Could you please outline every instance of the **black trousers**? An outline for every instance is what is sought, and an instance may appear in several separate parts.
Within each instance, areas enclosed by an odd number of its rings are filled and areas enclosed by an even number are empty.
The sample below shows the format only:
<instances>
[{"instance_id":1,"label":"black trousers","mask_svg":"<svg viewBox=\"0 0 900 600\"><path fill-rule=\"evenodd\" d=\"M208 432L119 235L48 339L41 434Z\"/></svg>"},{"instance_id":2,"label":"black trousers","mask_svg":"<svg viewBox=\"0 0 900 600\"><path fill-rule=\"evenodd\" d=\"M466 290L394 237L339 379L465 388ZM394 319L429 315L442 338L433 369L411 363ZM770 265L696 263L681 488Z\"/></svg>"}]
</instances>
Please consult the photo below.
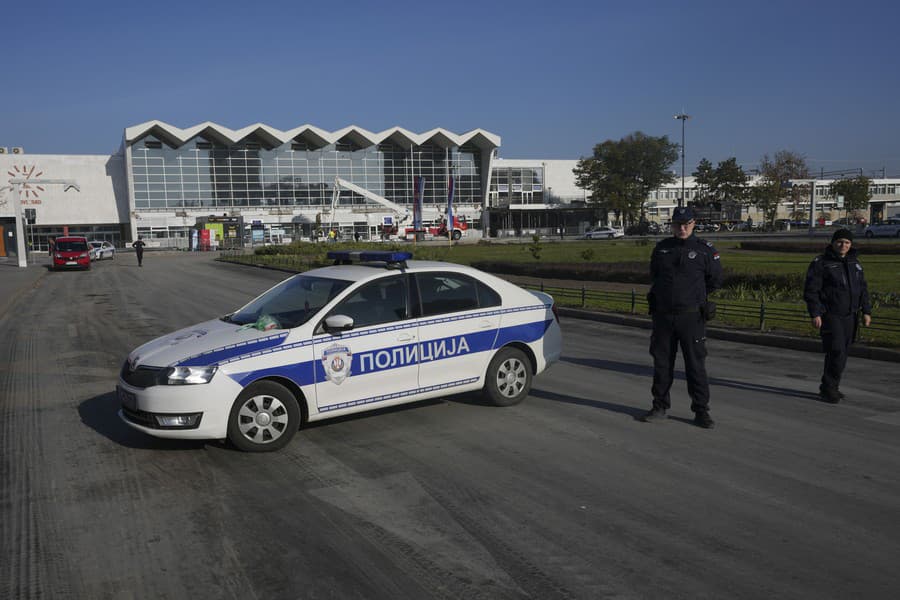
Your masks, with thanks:
<instances>
[{"instance_id":1,"label":"black trousers","mask_svg":"<svg viewBox=\"0 0 900 600\"><path fill-rule=\"evenodd\" d=\"M698 311L684 314L654 314L650 348L650 353L653 358L654 368L653 384L651 390L654 408L669 410L671 404L669 392L673 382L675 360L679 344L683 354L689 394L692 400L691 409L695 412L707 412L709 403L709 384L705 364L707 354L706 343L706 323Z\"/></svg>"},{"instance_id":2,"label":"black trousers","mask_svg":"<svg viewBox=\"0 0 900 600\"><path fill-rule=\"evenodd\" d=\"M834 392L838 390L842 374L845 368L848 356L849 347L853 340L857 321L853 315L841 316L827 314L822 317L823 323L820 332L825 357L823 374L820 389L824 392Z\"/></svg>"}]
</instances>

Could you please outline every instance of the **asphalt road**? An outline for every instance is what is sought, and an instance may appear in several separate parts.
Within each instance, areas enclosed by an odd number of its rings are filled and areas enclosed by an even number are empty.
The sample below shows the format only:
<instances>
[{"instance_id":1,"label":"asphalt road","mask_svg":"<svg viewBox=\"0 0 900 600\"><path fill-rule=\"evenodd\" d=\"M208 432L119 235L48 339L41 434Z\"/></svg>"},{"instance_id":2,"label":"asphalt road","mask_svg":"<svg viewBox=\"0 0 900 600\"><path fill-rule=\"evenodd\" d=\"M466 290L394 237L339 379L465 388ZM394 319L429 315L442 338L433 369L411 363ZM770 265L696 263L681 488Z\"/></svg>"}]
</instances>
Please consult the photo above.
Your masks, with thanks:
<instances>
[{"instance_id":1,"label":"asphalt road","mask_svg":"<svg viewBox=\"0 0 900 600\"><path fill-rule=\"evenodd\" d=\"M157 440L132 431L117 420L114 392L117 370L128 351L154 336L232 310L285 275L277 272L213 263L205 256L148 253L143 269L128 255L96 265L90 272L46 273L0 320L0 598L310 598L363 599L832 598L895 598L900 587L900 405L895 364L852 358L845 383L846 404L828 406L814 400L821 359L819 355L714 340L710 341L714 431L693 427L682 372L675 381L673 419L653 426L634 420L649 404L650 367L646 330L592 322L564 321L564 359L536 380L532 395L520 406L494 409L471 395L317 424L300 432L283 452L261 455L243 454L225 444Z\"/></svg>"}]
</instances>

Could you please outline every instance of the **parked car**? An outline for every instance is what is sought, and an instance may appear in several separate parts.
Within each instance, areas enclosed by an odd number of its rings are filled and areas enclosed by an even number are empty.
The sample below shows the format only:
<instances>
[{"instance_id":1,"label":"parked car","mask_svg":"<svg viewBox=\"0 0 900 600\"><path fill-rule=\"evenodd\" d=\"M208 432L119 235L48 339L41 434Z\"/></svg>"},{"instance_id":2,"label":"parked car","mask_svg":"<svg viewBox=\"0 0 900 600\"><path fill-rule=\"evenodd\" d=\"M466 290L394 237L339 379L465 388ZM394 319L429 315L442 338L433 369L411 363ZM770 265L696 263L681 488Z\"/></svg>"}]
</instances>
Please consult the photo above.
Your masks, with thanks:
<instances>
[{"instance_id":1,"label":"parked car","mask_svg":"<svg viewBox=\"0 0 900 600\"><path fill-rule=\"evenodd\" d=\"M81 268L89 271L91 265L90 250L87 240L83 237L62 237L56 238L50 267L54 270L70 268Z\"/></svg>"},{"instance_id":2,"label":"parked car","mask_svg":"<svg viewBox=\"0 0 900 600\"><path fill-rule=\"evenodd\" d=\"M869 238L878 237L900 237L900 217L892 217L885 220L881 223L868 225L864 232L865 237Z\"/></svg>"},{"instance_id":3,"label":"parked car","mask_svg":"<svg viewBox=\"0 0 900 600\"><path fill-rule=\"evenodd\" d=\"M90 247L90 256L91 260L101 260L105 258L115 259L116 255L116 248L109 241L89 241L88 243Z\"/></svg>"},{"instance_id":4,"label":"parked car","mask_svg":"<svg viewBox=\"0 0 900 600\"><path fill-rule=\"evenodd\" d=\"M165 335L133 349L121 369L117 389L121 420L137 430L161 438L228 439L241 451L274 451L286 445L303 423L463 392L480 391L489 402L503 407L519 403L529 394L533 378L561 357L562 335L553 298L542 292L528 291L497 277L460 264L412 260L409 252L376 251L327 253L336 264L292 276L230 314Z\"/></svg>"},{"instance_id":5,"label":"parked car","mask_svg":"<svg viewBox=\"0 0 900 600\"><path fill-rule=\"evenodd\" d=\"M609 226L599 226L587 231L578 238L581 239L585 239L589 240L598 239L610 239L624 237L625 233L622 229Z\"/></svg>"}]
</instances>

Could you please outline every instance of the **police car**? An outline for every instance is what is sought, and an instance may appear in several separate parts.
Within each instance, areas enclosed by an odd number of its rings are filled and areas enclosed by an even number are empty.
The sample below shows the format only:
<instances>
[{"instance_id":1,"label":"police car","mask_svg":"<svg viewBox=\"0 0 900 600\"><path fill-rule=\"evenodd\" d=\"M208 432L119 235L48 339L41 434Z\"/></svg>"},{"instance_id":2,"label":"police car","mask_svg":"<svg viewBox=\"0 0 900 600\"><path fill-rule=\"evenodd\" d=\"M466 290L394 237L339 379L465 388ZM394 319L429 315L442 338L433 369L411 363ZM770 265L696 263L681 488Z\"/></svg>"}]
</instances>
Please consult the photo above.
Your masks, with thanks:
<instances>
[{"instance_id":1,"label":"police car","mask_svg":"<svg viewBox=\"0 0 900 600\"><path fill-rule=\"evenodd\" d=\"M479 389L491 403L504 406L520 403L529 393L533 377L560 358L561 331L552 297L542 292L530 291L473 268L445 262L413 261L409 252L329 252L336 264L289 277L232 314L171 333L132 350L121 370L117 391L121 418L131 426L150 435L165 438L226 439L244 451L273 451L285 446L303 423Z\"/></svg>"}]
</instances>

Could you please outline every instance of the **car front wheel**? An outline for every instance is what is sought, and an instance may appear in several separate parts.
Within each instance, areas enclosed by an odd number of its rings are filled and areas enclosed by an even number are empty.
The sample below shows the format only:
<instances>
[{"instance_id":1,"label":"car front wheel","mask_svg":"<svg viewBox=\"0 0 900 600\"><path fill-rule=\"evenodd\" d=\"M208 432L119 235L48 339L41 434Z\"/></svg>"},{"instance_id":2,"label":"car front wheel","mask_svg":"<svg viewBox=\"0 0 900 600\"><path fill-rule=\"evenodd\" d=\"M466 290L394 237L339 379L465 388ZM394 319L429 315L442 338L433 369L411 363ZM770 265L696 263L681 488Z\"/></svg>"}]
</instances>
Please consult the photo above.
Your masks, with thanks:
<instances>
[{"instance_id":1,"label":"car front wheel","mask_svg":"<svg viewBox=\"0 0 900 600\"><path fill-rule=\"evenodd\" d=\"M532 374L530 362L524 353L519 349L508 347L502 349L497 353L488 366L484 390L484 397L497 406L511 406L519 403L527 396L530 391L532 380Z\"/></svg>"},{"instance_id":2,"label":"car front wheel","mask_svg":"<svg viewBox=\"0 0 900 600\"><path fill-rule=\"evenodd\" d=\"M299 428L300 420L300 412L297 400L289 390L280 384L270 381L262 381L250 385L242 391L234 403L229 418L227 432L228 438L235 447L246 452L266 452L278 450L288 443Z\"/></svg>"}]
</instances>

